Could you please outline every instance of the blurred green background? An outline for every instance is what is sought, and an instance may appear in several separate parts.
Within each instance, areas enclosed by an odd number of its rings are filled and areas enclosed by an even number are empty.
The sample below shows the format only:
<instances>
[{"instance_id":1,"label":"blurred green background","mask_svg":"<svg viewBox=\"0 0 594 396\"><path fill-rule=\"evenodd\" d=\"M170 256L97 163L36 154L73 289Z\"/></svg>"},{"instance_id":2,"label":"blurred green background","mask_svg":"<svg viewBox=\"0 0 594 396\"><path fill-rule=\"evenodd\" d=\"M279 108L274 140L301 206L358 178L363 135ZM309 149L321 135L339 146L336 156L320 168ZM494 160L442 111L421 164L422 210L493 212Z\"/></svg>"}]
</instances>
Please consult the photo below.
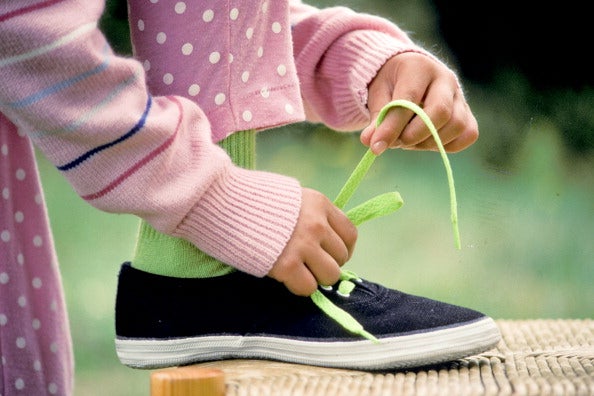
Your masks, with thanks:
<instances>
[{"instance_id":1,"label":"blurred green background","mask_svg":"<svg viewBox=\"0 0 594 396\"><path fill-rule=\"evenodd\" d=\"M377 160L352 202L357 203L381 192L399 190L406 205L393 215L362 225L356 253L347 267L362 276L400 290L478 309L497 319L562 318L592 318L594 313L594 171L593 139L594 117L594 92L590 84L536 86L524 71L510 65L499 67L488 81L460 76L480 126L481 138L469 150L450 156L458 194L462 250L455 250L450 222L447 183L441 159L437 153L390 151ZM119 265L132 256L138 222L133 216L101 213L81 200L61 175L40 155L39 164L63 276L75 348L77 395L149 395L149 371L128 369L118 362L114 349L113 305ZM304 186L317 188L333 199L364 151L356 134L339 134L319 125L298 124L259 134L258 168L297 176ZM458 69L470 62L462 63L451 50L440 31L438 14L431 1L313 1L309 3L321 6L339 4L390 18L411 34L412 38ZM124 9L112 0L108 5L102 27L117 51L127 55L130 49Z\"/></svg>"}]
</instances>

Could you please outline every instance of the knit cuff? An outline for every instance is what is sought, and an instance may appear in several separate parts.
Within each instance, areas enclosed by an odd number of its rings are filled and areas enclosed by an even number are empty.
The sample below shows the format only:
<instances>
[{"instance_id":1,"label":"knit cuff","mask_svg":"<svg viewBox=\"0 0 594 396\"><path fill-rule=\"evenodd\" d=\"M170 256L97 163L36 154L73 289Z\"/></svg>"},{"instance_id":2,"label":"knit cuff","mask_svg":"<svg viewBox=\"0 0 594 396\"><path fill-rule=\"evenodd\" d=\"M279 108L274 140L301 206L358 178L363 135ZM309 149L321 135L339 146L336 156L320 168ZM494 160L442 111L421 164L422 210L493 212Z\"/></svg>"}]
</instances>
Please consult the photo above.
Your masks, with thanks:
<instances>
[{"instance_id":1,"label":"knit cuff","mask_svg":"<svg viewBox=\"0 0 594 396\"><path fill-rule=\"evenodd\" d=\"M370 30L358 30L346 34L334 45L327 51L324 63L324 69L345 73L342 74L349 77L339 81L334 91L336 107L341 109L341 119L329 120L330 126L338 130L344 129L348 130L364 128L370 121L370 114L367 107L368 95L368 86L386 61L396 55L407 52L416 52L426 55L439 62L437 58L422 48L395 38L386 33Z\"/></svg>"},{"instance_id":2,"label":"knit cuff","mask_svg":"<svg viewBox=\"0 0 594 396\"><path fill-rule=\"evenodd\" d=\"M298 218L301 204L301 187L297 180L281 175L258 171L248 170L237 167L230 167L227 172L214 182L173 233L174 236L186 239L208 254L242 271L261 277L268 273L286 245L292 234Z\"/></svg>"}]
</instances>

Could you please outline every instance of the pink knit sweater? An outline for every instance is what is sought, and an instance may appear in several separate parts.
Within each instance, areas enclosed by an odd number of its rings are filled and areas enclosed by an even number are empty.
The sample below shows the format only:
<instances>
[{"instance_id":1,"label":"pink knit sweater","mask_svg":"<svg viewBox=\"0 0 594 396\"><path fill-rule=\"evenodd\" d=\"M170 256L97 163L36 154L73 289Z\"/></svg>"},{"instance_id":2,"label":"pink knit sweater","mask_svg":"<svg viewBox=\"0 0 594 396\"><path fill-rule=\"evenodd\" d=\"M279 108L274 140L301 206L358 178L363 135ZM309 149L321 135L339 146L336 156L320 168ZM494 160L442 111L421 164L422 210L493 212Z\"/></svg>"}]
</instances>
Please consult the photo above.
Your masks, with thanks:
<instances>
[{"instance_id":1,"label":"pink knit sweater","mask_svg":"<svg viewBox=\"0 0 594 396\"><path fill-rule=\"evenodd\" d=\"M34 160L31 142L63 173L83 199L103 211L137 214L163 233L187 239L203 251L239 269L258 276L266 275L290 237L299 214L301 191L298 181L281 175L237 168L215 143L237 130L268 128L304 120L324 123L337 130L359 130L370 121L366 107L367 85L387 58L404 51L424 52L390 21L340 8L318 10L297 1L280 0L175 2L162 0L135 0L130 3L130 26L137 60L115 55L97 26L105 3L101 0L6 0L0 1L0 288L0 394L71 394L72 360L61 285Z\"/></svg>"},{"instance_id":2,"label":"pink knit sweater","mask_svg":"<svg viewBox=\"0 0 594 396\"><path fill-rule=\"evenodd\" d=\"M370 121L366 106L366 86L387 58L402 51L420 51L401 30L384 19L355 13L345 8L333 8L320 11L296 1L174 2L152 0L131 1L131 29L140 62L114 55L96 25L103 8L103 1L50 0L33 2L25 8L23 2L3 1L1 7L0 67L3 78L0 87L0 110L30 137L41 150L66 176L83 199L101 210L136 214L164 233L187 239L205 252L240 269L262 276L268 271L290 236L299 213L300 193L298 182L284 176L236 168L214 143L236 130L267 128L305 119L324 123L337 130L357 130ZM186 64L179 76L167 72L168 64ZM154 80L146 81L143 67L150 68Z\"/></svg>"}]
</instances>

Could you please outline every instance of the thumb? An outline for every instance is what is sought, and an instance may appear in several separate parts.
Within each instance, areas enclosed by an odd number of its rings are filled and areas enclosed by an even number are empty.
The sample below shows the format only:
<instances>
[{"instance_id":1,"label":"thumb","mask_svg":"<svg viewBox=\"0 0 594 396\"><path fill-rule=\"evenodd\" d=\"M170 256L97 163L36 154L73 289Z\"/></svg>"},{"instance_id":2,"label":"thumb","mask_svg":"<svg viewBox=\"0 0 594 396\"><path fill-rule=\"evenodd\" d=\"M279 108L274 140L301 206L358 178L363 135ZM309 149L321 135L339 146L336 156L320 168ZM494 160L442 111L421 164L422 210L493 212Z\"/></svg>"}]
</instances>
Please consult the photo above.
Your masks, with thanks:
<instances>
[{"instance_id":1,"label":"thumb","mask_svg":"<svg viewBox=\"0 0 594 396\"><path fill-rule=\"evenodd\" d=\"M376 128L377 118L384 105L388 103L392 100L391 95L387 92L384 93L374 92L370 90L368 103L367 105L370 116L370 123L361 131L360 139L363 144L373 149L372 145L374 144L380 143L374 139ZM381 151L385 150L385 146L383 150L380 146ZM378 155L380 153L373 151ZM387 147L388 142L385 142Z\"/></svg>"}]
</instances>

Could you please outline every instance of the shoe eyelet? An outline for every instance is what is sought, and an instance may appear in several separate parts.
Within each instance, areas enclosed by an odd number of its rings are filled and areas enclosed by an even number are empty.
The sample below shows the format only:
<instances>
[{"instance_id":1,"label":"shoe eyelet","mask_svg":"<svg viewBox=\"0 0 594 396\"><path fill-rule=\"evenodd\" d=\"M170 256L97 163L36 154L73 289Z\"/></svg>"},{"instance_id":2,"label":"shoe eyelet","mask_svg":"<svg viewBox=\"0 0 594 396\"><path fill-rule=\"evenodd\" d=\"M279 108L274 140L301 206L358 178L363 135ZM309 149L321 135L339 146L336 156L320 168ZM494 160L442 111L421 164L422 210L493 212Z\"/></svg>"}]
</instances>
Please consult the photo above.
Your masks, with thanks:
<instances>
[{"instance_id":1,"label":"shoe eyelet","mask_svg":"<svg viewBox=\"0 0 594 396\"><path fill-rule=\"evenodd\" d=\"M320 288L326 291L331 291L333 290L332 286L319 285Z\"/></svg>"},{"instance_id":2,"label":"shoe eyelet","mask_svg":"<svg viewBox=\"0 0 594 396\"><path fill-rule=\"evenodd\" d=\"M340 296L345 298L349 298L350 297L350 293L346 294L339 291L335 292Z\"/></svg>"}]
</instances>

